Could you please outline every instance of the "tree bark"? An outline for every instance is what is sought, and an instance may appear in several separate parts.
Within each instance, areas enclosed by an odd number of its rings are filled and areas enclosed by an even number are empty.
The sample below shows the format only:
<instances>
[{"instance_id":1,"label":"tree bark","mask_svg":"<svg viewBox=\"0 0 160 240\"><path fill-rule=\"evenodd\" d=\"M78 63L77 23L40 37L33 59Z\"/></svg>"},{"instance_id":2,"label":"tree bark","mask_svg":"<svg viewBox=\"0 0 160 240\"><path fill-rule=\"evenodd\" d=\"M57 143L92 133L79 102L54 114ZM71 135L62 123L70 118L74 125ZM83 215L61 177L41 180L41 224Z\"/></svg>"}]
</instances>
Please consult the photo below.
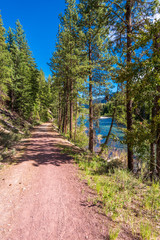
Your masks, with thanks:
<instances>
[{"instance_id":1,"label":"tree bark","mask_svg":"<svg viewBox=\"0 0 160 240\"><path fill-rule=\"evenodd\" d=\"M61 95L59 92L59 101L58 114L58 129L61 130L62 126L62 114L61 101Z\"/></svg>"},{"instance_id":2,"label":"tree bark","mask_svg":"<svg viewBox=\"0 0 160 240\"><path fill-rule=\"evenodd\" d=\"M11 108L13 112L14 110L14 92L12 88L11 90Z\"/></svg>"},{"instance_id":3,"label":"tree bark","mask_svg":"<svg viewBox=\"0 0 160 240\"><path fill-rule=\"evenodd\" d=\"M160 179L160 119L159 121L160 113L160 85L158 82L157 84L157 88L156 105L156 114L158 118L157 128L156 145L156 167L157 173ZM160 50L160 32L158 32L155 37L155 51L156 59L159 58ZM156 66L157 76L157 78L159 78L159 74L160 70L159 66ZM158 62L157 60L156 63ZM157 28L158 30L158 27Z\"/></svg>"},{"instance_id":4,"label":"tree bark","mask_svg":"<svg viewBox=\"0 0 160 240\"><path fill-rule=\"evenodd\" d=\"M128 66L131 62L131 47L132 41L131 36L132 30L131 13L131 0L127 0L126 7L126 13L127 31L127 64ZM127 130L129 134L132 130L132 126L133 122L132 117L132 103L130 87L130 81L128 78L126 85L126 100L127 118ZM128 161L128 169L132 171L133 171L133 148L130 140L130 138L128 142L128 137L127 139L127 143Z\"/></svg>"},{"instance_id":5,"label":"tree bark","mask_svg":"<svg viewBox=\"0 0 160 240\"><path fill-rule=\"evenodd\" d=\"M89 148L90 152L94 153L93 152L93 147L94 149L93 141L94 143L93 128L93 93L92 86L93 88L92 83L92 77L91 62L91 55L92 57L91 48L91 41L89 44L89 61L90 67L89 82Z\"/></svg>"},{"instance_id":6,"label":"tree bark","mask_svg":"<svg viewBox=\"0 0 160 240\"><path fill-rule=\"evenodd\" d=\"M152 180L155 169L155 131L156 133L155 124L155 119L154 121L156 114L156 102L154 98L154 104L152 108L151 126L151 133L153 140L151 143L150 148L150 176L151 180Z\"/></svg>"},{"instance_id":7,"label":"tree bark","mask_svg":"<svg viewBox=\"0 0 160 240\"><path fill-rule=\"evenodd\" d=\"M65 105L62 110L62 133L64 133L65 123Z\"/></svg>"},{"instance_id":8,"label":"tree bark","mask_svg":"<svg viewBox=\"0 0 160 240\"><path fill-rule=\"evenodd\" d=\"M116 106L113 112L112 119L112 120L108 134L105 140L104 145L103 143L101 149L99 153L100 156L103 152L105 147L108 143L112 129L115 117L116 110Z\"/></svg>"},{"instance_id":9,"label":"tree bark","mask_svg":"<svg viewBox=\"0 0 160 240\"><path fill-rule=\"evenodd\" d=\"M158 123L157 130L157 142L156 157L156 167L157 173L160 179L160 123ZM159 109L158 113L160 116L160 107L158 107ZM159 92L160 94L160 90L159 88Z\"/></svg>"},{"instance_id":10,"label":"tree bark","mask_svg":"<svg viewBox=\"0 0 160 240\"><path fill-rule=\"evenodd\" d=\"M70 80L70 139L74 138L73 137L73 82L71 78Z\"/></svg>"},{"instance_id":11,"label":"tree bark","mask_svg":"<svg viewBox=\"0 0 160 240\"><path fill-rule=\"evenodd\" d=\"M65 83L65 87L64 90L65 88L64 97L65 95L64 100L64 104L63 119L63 123L62 132L66 134L67 133L68 119L68 114L69 98L69 83L68 78Z\"/></svg>"},{"instance_id":12,"label":"tree bark","mask_svg":"<svg viewBox=\"0 0 160 240\"><path fill-rule=\"evenodd\" d=\"M74 142L76 140L77 128L77 114L78 108L77 99L76 101L76 105L75 118L75 124L74 137Z\"/></svg>"},{"instance_id":13,"label":"tree bark","mask_svg":"<svg viewBox=\"0 0 160 240\"><path fill-rule=\"evenodd\" d=\"M68 121L68 115L69 101L69 81L67 78L66 85L66 97L65 112L65 122L64 133L66 134L67 133Z\"/></svg>"}]
</instances>

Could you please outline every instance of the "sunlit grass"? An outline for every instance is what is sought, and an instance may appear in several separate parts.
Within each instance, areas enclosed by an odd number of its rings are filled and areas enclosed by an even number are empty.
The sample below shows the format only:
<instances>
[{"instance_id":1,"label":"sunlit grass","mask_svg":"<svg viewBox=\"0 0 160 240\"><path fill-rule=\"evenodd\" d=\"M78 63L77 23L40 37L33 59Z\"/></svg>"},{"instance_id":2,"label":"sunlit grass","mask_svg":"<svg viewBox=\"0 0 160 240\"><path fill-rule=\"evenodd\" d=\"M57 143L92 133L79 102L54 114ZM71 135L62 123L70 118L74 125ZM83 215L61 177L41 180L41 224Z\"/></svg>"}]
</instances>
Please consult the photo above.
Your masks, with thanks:
<instances>
[{"instance_id":1,"label":"sunlit grass","mask_svg":"<svg viewBox=\"0 0 160 240\"><path fill-rule=\"evenodd\" d=\"M93 155L88 152L84 151L80 153L76 153L68 147L64 147L62 151L73 156L81 171L81 179L85 179L88 185L97 192L97 197L88 201L94 201L92 204L101 203L104 213L114 221L117 229L111 229L109 233L111 239L116 239L121 230L121 225L126 224L130 227L128 227L133 237L144 240L153 239L159 240L160 234L160 186L158 182L144 182L144 175L143 170L138 177L126 170L126 151L114 151L112 148L112 153L109 162L106 156L110 156L109 149L105 149L103 156L103 159L97 155Z\"/></svg>"},{"instance_id":2,"label":"sunlit grass","mask_svg":"<svg viewBox=\"0 0 160 240\"><path fill-rule=\"evenodd\" d=\"M122 167L118 167L118 163L113 165L95 156L91 159L86 153L79 155L75 155L75 159L77 163L78 163L84 178L86 179L89 186L97 192L97 201L101 201L103 205L103 210L107 216L111 217L113 221L119 222L119 225L125 221L129 226L133 236L140 236L140 238L145 240L152 239L157 239L160 234L160 188L159 183L152 183L147 184L142 181L141 177L137 178L131 173ZM113 234L113 240L114 238L114 232Z\"/></svg>"}]
</instances>

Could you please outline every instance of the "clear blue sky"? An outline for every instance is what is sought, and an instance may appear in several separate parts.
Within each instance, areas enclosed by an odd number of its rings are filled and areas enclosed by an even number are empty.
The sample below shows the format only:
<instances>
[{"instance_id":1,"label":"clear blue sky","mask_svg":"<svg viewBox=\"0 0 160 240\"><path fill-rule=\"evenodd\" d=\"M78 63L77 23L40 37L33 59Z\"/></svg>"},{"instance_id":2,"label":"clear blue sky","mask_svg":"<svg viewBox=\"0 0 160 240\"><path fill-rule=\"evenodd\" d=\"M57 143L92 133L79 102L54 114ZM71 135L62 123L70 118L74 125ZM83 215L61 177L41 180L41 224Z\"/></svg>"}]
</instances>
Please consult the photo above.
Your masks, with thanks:
<instances>
[{"instance_id":1,"label":"clear blue sky","mask_svg":"<svg viewBox=\"0 0 160 240\"><path fill-rule=\"evenodd\" d=\"M18 18L22 25L25 32L28 43L35 59L39 69L42 68L47 78L50 73L49 66L48 68L47 63L51 57L54 50L56 40L56 36L58 31L59 18L58 17L59 14L64 12L65 4L65 0L23 0L2 0L0 4L0 8L2 16L4 26L7 31L9 27L15 28L15 23Z\"/></svg>"}]
</instances>

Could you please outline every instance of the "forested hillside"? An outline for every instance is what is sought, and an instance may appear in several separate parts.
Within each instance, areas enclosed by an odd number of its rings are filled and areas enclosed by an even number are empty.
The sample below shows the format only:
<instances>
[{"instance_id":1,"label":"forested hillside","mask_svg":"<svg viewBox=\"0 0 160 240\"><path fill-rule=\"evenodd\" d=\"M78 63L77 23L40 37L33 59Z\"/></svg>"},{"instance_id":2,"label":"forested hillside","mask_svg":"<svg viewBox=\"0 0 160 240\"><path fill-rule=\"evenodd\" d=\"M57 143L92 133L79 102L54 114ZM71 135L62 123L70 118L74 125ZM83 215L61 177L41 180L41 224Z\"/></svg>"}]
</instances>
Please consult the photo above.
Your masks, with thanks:
<instances>
[{"instance_id":1,"label":"forested hillside","mask_svg":"<svg viewBox=\"0 0 160 240\"><path fill-rule=\"evenodd\" d=\"M5 33L1 16L0 17L0 48L1 52L0 59L0 103L2 108L6 107L13 111L17 113L26 120L33 121L39 120L43 120L47 121L49 118L49 114L48 109L51 102L51 79L49 76L48 82L45 78L44 74L42 70L39 71L36 65L35 59L33 58L32 53L28 45L24 30L22 26L18 20L17 20L15 29L8 28L10 29Z\"/></svg>"},{"instance_id":2,"label":"forested hillside","mask_svg":"<svg viewBox=\"0 0 160 240\"><path fill-rule=\"evenodd\" d=\"M39 71L37 67L31 51L28 45L23 27L17 19L15 29L8 28L10 29L6 32L3 26L2 18L0 15L0 135L0 154L2 159L10 153L14 152L13 146L23 137L27 136L32 125L33 125L41 121L47 121L53 117L49 108L53 100L51 93L51 76L47 80L42 70Z\"/></svg>"}]
</instances>

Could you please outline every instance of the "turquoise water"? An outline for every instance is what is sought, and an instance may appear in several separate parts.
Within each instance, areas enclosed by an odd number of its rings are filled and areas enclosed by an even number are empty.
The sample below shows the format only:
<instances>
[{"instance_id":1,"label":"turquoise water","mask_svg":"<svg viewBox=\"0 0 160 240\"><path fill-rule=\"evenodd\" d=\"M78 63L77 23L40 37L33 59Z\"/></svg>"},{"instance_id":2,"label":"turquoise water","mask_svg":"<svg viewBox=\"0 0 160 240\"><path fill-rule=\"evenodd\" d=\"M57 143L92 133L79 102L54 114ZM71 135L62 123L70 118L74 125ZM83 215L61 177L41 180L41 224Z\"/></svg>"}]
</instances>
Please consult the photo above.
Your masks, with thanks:
<instances>
[{"instance_id":1,"label":"turquoise water","mask_svg":"<svg viewBox=\"0 0 160 240\"><path fill-rule=\"evenodd\" d=\"M94 126L96 138L95 146L96 150L99 146L101 144L105 142L105 138L103 138L105 135L106 137L109 131L112 119L113 118L107 117L103 117L99 119L99 127L95 122ZM121 128L122 128L122 126L118 126L116 122L114 120L114 122L111 133L114 135L114 139L111 138L108 144L109 146L119 150L125 149L125 145L120 142L121 141L123 140L124 134ZM85 125L87 129L86 131L88 135L89 123L88 119L85 120ZM114 140L118 137L119 140ZM99 139L101 140L98 140Z\"/></svg>"}]
</instances>

